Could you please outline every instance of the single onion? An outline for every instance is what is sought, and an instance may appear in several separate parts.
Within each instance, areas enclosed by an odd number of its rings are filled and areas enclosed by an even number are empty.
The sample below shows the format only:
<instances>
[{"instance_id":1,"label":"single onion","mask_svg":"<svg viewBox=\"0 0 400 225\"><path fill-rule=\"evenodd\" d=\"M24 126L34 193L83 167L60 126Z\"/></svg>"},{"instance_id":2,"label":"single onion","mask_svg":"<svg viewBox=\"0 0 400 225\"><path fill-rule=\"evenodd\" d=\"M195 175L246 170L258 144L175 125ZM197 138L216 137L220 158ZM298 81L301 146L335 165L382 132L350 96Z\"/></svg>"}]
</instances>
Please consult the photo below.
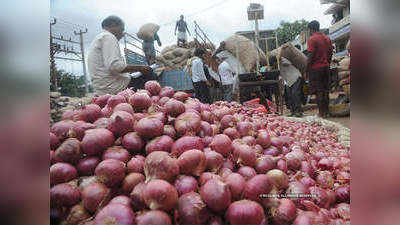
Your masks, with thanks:
<instances>
[{"instance_id":1,"label":"single onion","mask_svg":"<svg viewBox=\"0 0 400 225\"><path fill-rule=\"evenodd\" d=\"M77 116L78 120L81 120L90 123L92 123L102 116L101 107L96 104L90 104L84 106L80 109L78 114Z\"/></svg>"},{"instance_id":2,"label":"single onion","mask_svg":"<svg viewBox=\"0 0 400 225\"><path fill-rule=\"evenodd\" d=\"M221 169L222 163L223 165L224 157L219 153L214 151L210 151L210 152L205 153L206 161L206 168L212 172L216 172L220 167Z\"/></svg>"},{"instance_id":3,"label":"single onion","mask_svg":"<svg viewBox=\"0 0 400 225\"><path fill-rule=\"evenodd\" d=\"M339 187L339 188L335 190L338 201L341 202L349 203L350 199L350 186L348 185L344 185L346 186Z\"/></svg>"},{"instance_id":4,"label":"single onion","mask_svg":"<svg viewBox=\"0 0 400 225\"><path fill-rule=\"evenodd\" d=\"M144 160L136 156L135 156L131 158L129 162L128 160L127 167L127 172L130 173L143 173L144 164Z\"/></svg>"},{"instance_id":5,"label":"single onion","mask_svg":"<svg viewBox=\"0 0 400 225\"><path fill-rule=\"evenodd\" d=\"M252 123L248 122L239 122L236 127L236 128L241 136L242 137L246 136L250 136L254 135L254 132Z\"/></svg>"},{"instance_id":6,"label":"single onion","mask_svg":"<svg viewBox=\"0 0 400 225\"><path fill-rule=\"evenodd\" d=\"M162 211L158 210L150 210L152 211L148 211L142 212L136 215L136 225L172 225L171 219L168 214Z\"/></svg>"},{"instance_id":7,"label":"single onion","mask_svg":"<svg viewBox=\"0 0 400 225\"><path fill-rule=\"evenodd\" d=\"M175 128L179 136L188 135L194 135L198 133L200 131L201 127L201 119L199 115L193 112L185 112L177 117L174 123Z\"/></svg>"},{"instance_id":8,"label":"single onion","mask_svg":"<svg viewBox=\"0 0 400 225\"><path fill-rule=\"evenodd\" d=\"M111 108L112 109L117 105L121 103L125 103L127 102L125 97L120 95L114 95L109 98L107 102L107 106Z\"/></svg>"},{"instance_id":9,"label":"single onion","mask_svg":"<svg viewBox=\"0 0 400 225\"><path fill-rule=\"evenodd\" d=\"M115 197L108 203L111 204L122 204L128 206L132 205L131 204L131 199L129 197L122 195Z\"/></svg>"},{"instance_id":10,"label":"single onion","mask_svg":"<svg viewBox=\"0 0 400 225\"><path fill-rule=\"evenodd\" d=\"M71 120L63 120L65 121L60 121L53 124L50 130L51 133L55 134L58 138L62 140L68 137L68 133L70 129L74 126L75 122Z\"/></svg>"},{"instance_id":11,"label":"single onion","mask_svg":"<svg viewBox=\"0 0 400 225\"><path fill-rule=\"evenodd\" d=\"M178 160L174 158L171 158L167 152L156 151L149 154L146 158L144 166L144 172L146 176L146 183L153 179L161 179L169 181L173 181L175 177L179 174L179 169Z\"/></svg>"},{"instance_id":12,"label":"single onion","mask_svg":"<svg viewBox=\"0 0 400 225\"><path fill-rule=\"evenodd\" d=\"M186 193L193 192L197 192L198 188L198 184L197 180L193 177L191 176L181 175L179 176L178 176L174 183L174 185L177 191L179 196L180 196Z\"/></svg>"},{"instance_id":13,"label":"single onion","mask_svg":"<svg viewBox=\"0 0 400 225\"><path fill-rule=\"evenodd\" d=\"M131 173L125 177L122 183L122 190L125 194L129 195L132 191L136 185L144 181L145 181L145 177L143 174L139 173Z\"/></svg>"},{"instance_id":14,"label":"single onion","mask_svg":"<svg viewBox=\"0 0 400 225\"><path fill-rule=\"evenodd\" d=\"M198 134L199 134L199 136L203 138L207 136L212 136L213 134L213 130L211 126L208 122L202 121L201 120L200 130Z\"/></svg>"},{"instance_id":15,"label":"single onion","mask_svg":"<svg viewBox=\"0 0 400 225\"><path fill-rule=\"evenodd\" d=\"M82 202L84 206L89 212L93 213L97 210L105 206L110 199L111 195L110 194L110 189L107 188L104 184L100 183L92 183L83 188L81 195L82 193Z\"/></svg>"},{"instance_id":16,"label":"single onion","mask_svg":"<svg viewBox=\"0 0 400 225\"><path fill-rule=\"evenodd\" d=\"M244 167L240 167L240 170L239 168L238 173L244 177L247 182L249 180L258 174L256 172L252 167L246 166L242 166Z\"/></svg>"},{"instance_id":17,"label":"single onion","mask_svg":"<svg viewBox=\"0 0 400 225\"><path fill-rule=\"evenodd\" d=\"M271 146L269 147L263 151L263 153L264 155L277 156L280 154L280 150L279 152L278 148L274 147L275 146Z\"/></svg>"},{"instance_id":18,"label":"single onion","mask_svg":"<svg viewBox=\"0 0 400 225\"><path fill-rule=\"evenodd\" d=\"M256 145L256 139L252 136L246 136L242 138L242 141L247 144L247 145L252 146Z\"/></svg>"},{"instance_id":19,"label":"single onion","mask_svg":"<svg viewBox=\"0 0 400 225\"><path fill-rule=\"evenodd\" d=\"M231 128L226 128L223 132L223 134L227 135L231 140L234 140L240 138L240 135L236 129L237 128L235 128L229 127Z\"/></svg>"},{"instance_id":20,"label":"single onion","mask_svg":"<svg viewBox=\"0 0 400 225\"><path fill-rule=\"evenodd\" d=\"M171 150L172 144L173 146L174 141L170 136L164 135L163 136L157 137L146 144L146 147L145 147L147 155L151 153L151 152L160 151L170 152Z\"/></svg>"},{"instance_id":21,"label":"single onion","mask_svg":"<svg viewBox=\"0 0 400 225\"><path fill-rule=\"evenodd\" d=\"M330 203L330 201L329 197L327 193L324 189L314 186L309 188L309 193L312 195L317 196L313 198L313 201L321 208L328 208Z\"/></svg>"},{"instance_id":22,"label":"single onion","mask_svg":"<svg viewBox=\"0 0 400 225\"><path fill-rule=\"evenodd\" d=\"M144 142L140 136L135 132L130 132L123 136L123 138L122 143L123 147L132 153L139 153L141 152L143 147L144 147Z\"/></svg>"},{"instance_id":23,"label":"single onion","mask_svg":"<svg viewBox=\"0 0 400 225\"><path fill-rule=\"evenodd\" d=\"M176 132L174 127L170 125L164 125L163 131L163 135L166 135L172 138L173 139L177 138L176 137Z\"/></svg>"},{"instance_id":24,"label":"single onion","mask_svg":"<svg viewBox=\"0 0 400 225\"><path fill-rule=\"evenodd\" d=\"M76 168L71 165L67 163L59 162L60 163L56 163L50 167L50 182L52 185L56 185L62 183L66 183L78 177L78 174Z\"/></svg>"},{"instance_id":25,"label":"single onion","mask_svg":"<svg viewBox=\"0 0 400 225\"><path fill-rule=\"evenodd\" d=\"M286 189L288 185L288 179L289 181L287 174L282 171L277 169L275 169L268 171L266 174L267 176L271 181L274 186L279 189Z\"/></svg>"},{"instance_id":26,"label":"single onion","mask_svg":"<svg viewBox=\"0 0 400 225\"><path fill-rule=\"evenodd\" d=\"M102 160L110 159L114 159L119 160L125 163L127 163L131 157L130 156L129 152L127 150L120 146L115 146L109 148L103 153Z\"/></svg>"},{"instance_id":27,"label":"single onion","mask_svg":"<svg viewBox=\"0 0 400 225\"><path fill-rule=\"evenodd\" d=\"M240 200L242 196L243 191L246 183L246 181L243 176L237 173L230 173L225 179L224 177L224 181L229 187L232 195L232 199L235 200Z\"/></svg>"},{"instance_id":28,"label":"single onion","mask_svg":"<svg viewBox=\"0 0 400 225\"><path fill-rule=\"evenodd\" d=\"M83 138L86 130L93 129L94 129L97 127L93 124L82 121L76 121L73 125L68 132L68 137L73 138L75 138L81 141Z\"/></svg>"},{"instance_id":29,"label":"single onion","mask_svg":"<svg viewBox=\"0 0 400 225\"><path fill-rule=\"evenodd\" d=\"M56 157L64 162L75 164L79 161L82 155L81 153L81 149L79 140L74 138L70 138L66 140L57 148L58 149L54 152Z\"/></svg>"},{"instance_id":30,"label":"single onion","mask_svg":"<svg viewBox=\"0 0 400 225\"><path fill-rule=\"evenodd\" d=\"M146 82L144 87L146 87L144 88L152 94L150 95L158 95L162 89L160 85L157 81L153 80Z\"/></svg>"},{"instance_id":31,"label":"single onion","mask_svg":"<svg viewBox=\"0 0 400 225\"><path fill-rule=\"evenodd\" d=\"M178 202L178 207L179 221L181 225L195 225L208 224L206 223L209 218L209 213L206 205L199 194L195 192L188 192L179 197Z\"/></svg>"},{"instance_id":32,"label":"single onion","mask_svg":"<svg viewBox=\"0 0 400 225\"><path fill-rule=\"evenodd\" d=\"M79 224L84 221L91 217L90 216L90 215L85 209L82 205L76 205L71 208L67 217L65 221L68 224Z\"/></svg>"},{"instance_id":33,"label":"single onion","mask_svg":"<svg viewBox=\"0 0 400 225\"><path fill-rule=\"evenodd\" d=\"M142 137L147 139L159 136L161 136L163 132L164 126L164 125L160 120L156 119L143 118L137 122L135 126L135 130L139 136L140 135Z\"/></svg>"},{"instance_id":34,"label":"single onion","mask_svg":"<svg viewBox=\"0 0 400 225\"><path fill-rule=\"evenodd\" d=\"M170 99L169 101L165 103L164 108L165 111L168 116L176 117L185 112L185 105L180 101L174 99Z\"/></svg>"},{"instance_id":35,"label":"single onion","mask_svg":"<svg viewBox=\"0 0 400 225\"><path fill-rule=\"evenodd\" d=\"M143 197L147 206L151 209L154 210L159 210L168 211L175 207L176 204L178 200L178 194L174 186L173 186L169 183L163 180L155 179L147 183L147 184L143 192Z\"/></svg>"},{"instance_id":36,"label":"single onion","mask_svg":"<svg viewBox=\"0 0 400 225\"><path fill-rule=\"evenodd\" d=\"M257 157L256 158L256 153L249 145L245 144L237 144L239 145L231 144L234 146L234 150L233 154L236 160L237 160L237 164L240 165L253 167L256 163Z\"/></svg>"},{"instance_id":37,"label":"single onion","mask_svg":"<svg viewBox=\"0 0 400 225\"><path fill-rule=\"evenodd\" d=\"M121 103L116 106L115 107L113 110L113 112L122 111L128 112L129 114L134 115L135 112L134 111L133 107L128 103Z\"/></svg>"},{"instance_id":38,"label":"single onion","mask_svg":"<svg viewBox=\"0 0 400 225\"><path fill-rule=\"evenodd\" d=\"M197 137L189 136L184 136L175 141L173 145L172 144L171 152L173 156L179 157L183 152L193 149L203 150L204 149L204 145L201 138Z\"/></svg>"},{"instance_id":39,"label":"single onion","mask_svg":"<svg viewBox=\"0 0 400 225\"><path fill-rule=\"evenodd\" d=\"M100 128L96 129L94 129L86 131L83 139L81 143L82 151L87 155L91 156L100 154L106 149L114 144L115 140L114 136L112 132L106 129Z\"/></svg>"},{"instance_id":40,"label":"single onion","mask_svg":"<svg viewBox=\"0 0 400 225\"><path fill-rule=\"evenodd\" d=\"M175 95L174 93L172 97L177 100L183 102L185 102L189 97L190 96L186 93L181 91L176 92Z\"/></svg>"},{"instance_id":41,"label":"single onion","mask_svg":"<svg viewBox=\"0 0 400 225\"><path fill-rule=\"evenodd\" d=\"M146 185L146 183L144 182L140 182L142 183L137 184L134 188L130 194L130 197L132 201L131 203L133 210L137 211L142 210L146 207L145 202L143 197L143 193L145 189Z\"/></svg>"},{"instance_id":42,"label":"single onion","mask_svg":"<svg viewBox=\"0 0 400 225\"><path fill-rule=\"evenodd\" d=\"M283 142L281 138L277 137L272 137L271 140L271 145L279 149L280 150L282 150L283 146Z\"/></svg>"},{"instance_id":43,"label":"single onion","mask_svg":"<svg viewBox=\"0 0 400 225\"><path fill-rule=\"evenodd\" d=\"M262 202L263 197L261 196L264 195L269 194L273 187L273 185L271 181L268 177L267 175L261 175L261 174L253 177L247 181L244 190L243 194L244 198L254 201Z\"/></svg>"},{"instance_id":44,"label":"single onion","mask_svg":"<svg viewBox=\"0 0 400 225\"><path fill-rule=\"evenodd\" d=\"M98 119L92 124L95 125L95 128L102 128L107 129L109 124L109 118L103 117Z\"/></svg>"},{"instance_id":45,"label":"single onion","mask_svg":"<svg viewBox=\"0 0 400 225\"><path fill-rule=\"evenodd\" d=\"M59 139L55 134L50 132L50 148L51 150L55 150L59 147L60 143Z\"/></svg>"},{"instance_id":46,"label":"single onion","mask_svg":"<svg viewBox=\"0 0 400 225\"><path fill-rule=\"evenodd\" d=\"M205 155L202 151L198 150L190 150L185 152L180 155L177 162L178 162L179 168L181 173L189 175L200 176L202 172L206 169L206 159Z\"/></svg>"},{"instance_id":47,"label":"single onion","mask_svg":"<svg viewBox=\"0 0 400 225\"><path fill-rule=\"evenodd\" d=\"M231 153L232 149L232 143L230 139L227 135L221 134L214 136L213 140L210 145L210 147L212 150L217 152L221 154L225 157L226 157Z\"/></svg>"},{"instance_id":48,"label":"single onion","mask_svg":"<svg viewBox=\"0 0 400 225\"><path fill-rule=\"evenodd\" d=\"M221 212L227 209L231 203L231 193L229 189L228 185L219 180L215 179L212 179L208 181L201 187L200 193L201 197L210 209L215 212Z\"/></svg>"},{"instance_id":49,"label":"single onion","mask_svg":"<svg viewBox=\"0 0 400 225\"><path fill-rule=\"evenodd\" d=\"M299 155L294 152L289 152L289 153L285 155L285 157L287 164L288 168L295 170L299 169L301 166L301 158L299 158Z\"/></svg>"},{"instance_id":50,"label":"single onion","mask_svg":"<svg viewBox=\"0 0 400 225\"><path fill-rule=\"evenodd\" d=\"M266 148L270 147L271 143L271 138L269 134L267 133L269 132L264 131L260 131L257 136L257 137L256 141L258 145L259 144L264 148Z\"/></svg>"},{"instance_id":51,"label":"single onion","mask_svg":"<svg viewBox=\"0 0 400 225\"><path fill-rule=\"evenodd\" d=\"M304 177L300 179L300 182L306 186L308 188L315 185L315 182L312 178L308 177Z\"/></svg>"},{"instance_id":52,"label":"single onion","mask_svg":"<svg viewBox=\"0 0 400 225\"><path fill-rule=\"evenodd\" d=\"M263 220L265 219L263 207L259 204L257 202L246 200L243 200L232 203L226 211L226 217L230 224L233 225L244 225L242 224L251 225L260 225Z\"/></svg>"},{"instance_id":53,"label":"single onion","mask_svg":"<svg viewBox=\"0 0 400 225\"><path fill-rule=\"evenodd\" d=\"M221 180L222 182L222 178L218 175L213 173L207 172L203 172L205 173L202 173L198 180L200 185L201 186L202 186L207 182L210 180L214 179Z\"/></svg>"},{"instance_id":54,"label":"single onion","mask_svg":"<svg viewBox=\"0 0 400 225\"><path fill-rule=\"evenodd\" d=\"M287 164L285 160L283 159L281 159L277 161L277 166L276 168L286 173L287 173Z\"/></svg>"},{"instance_id":55,"label":"single onion","mask_svg":"<svg viewBox=\"0 0 400 225\"><path fill-rule=\"evenodd\" d=\"M134 94L129 98L129 103L131 104L135 111L139 112L138 111L149 108L152 104L152 102L150 96L144 93L138 93L138 92Z\"/></svg>"},{"instance_id":56,"label":"single onion","mask_svg":"<svg viewBox=\"0 0 400 225\"><path fill-rule=\"evenodd\" d=\"M201 118L202 120L207 122L211 124L214 122L215 116L212 112L208 111L202 111L201 114Z\"/></svg>"},{"instance_id":57,"label":"single onion","mask_svg":"<svg viewBox=\"0 0 400 225\"><path fill-rule=\"evenodd\" d=\"M167 87L163 87L160 92L159 95L162 99L162 97L167 97L172 98L174 95L174 89L172 87L166 86Z\"/></svg>"},{"instance_id":58,"label":"single onion","mask_svg":"<svg viewBox=\"0 0 400 225\"><path fill-rule=\"evenodd\" d=\"M264 174L273 169L276 168L277 162L276 164L276 160L273 157L268 155L264 155L256 160L255 167L254 167L259 174Z\"/></svg>"},{"instance_id":59,"label":"single onion","mask_svg":"<svg viewBox=\"0 0 400 225\"><path fill-rule=\"evenodd\" d=\"M76 204L80 201L80 193L78 188L70 184L66 183L56 185L50 189L50 205L53 207L70 207Z\"/></svg>"},{"instance_id":60,"label":"single onion","mask_svg":"<svg viewBox=\"0 0 400 225\"><path fill-rule=\"evenodd\" d=\"M118 160L112 159L108 159L103 161L97 166L95 170L95 174L101 182L105 184L108 187L114 187L119 185L123 180L125 176L125 172L126 168L124 163Z\"/></svg>"},{"instance_id":61,"label":"single onion","mask_svg":"<svg viewBox=\"0 0 400 225\"><path fill-rule=\"evenodd\" d=\"M107 224L111 222L112 223L120 225L134 225L135 223L135 217L134 213L130 207L122 204L110 204L101 209L98 214L96 214L94 221L94 225L98 225Z\"/></svg>"},{"instance_id":62,"label":"single onion","mask_svg":"<svg viewBox=\"0 0 400 225\"><path fill-rule=\"evenodd\" d=\"M133 117L130 113L123 111L116 111L111 115L108 128L116 137L122 136L128 133L129 132L133 131L134 122L134 118Z\"/></svg>"},{"instance_id":63,"label":"single onion","mask_svg":"<svg viewBox=\"0 0 400 225\"><path fill-rule=\"evenodd\" d=\"M236 125L236 121L234 117L235 116L229 115L225 115L225 117L224 115L220 121L222 130L223 129L226 129L230 127L235 127Z\"/></svg>"},{"instance_id":64,"label":"single onion","mask_svg":"<svg viewBox=\"0 0 400 225\"><path fill-rule=\"evenodd\" d=\"M296 207L294 203L289 199L286 199L282 198L284 199L279 199L279 205L280 206L271 208L270 213L271 211L272 220L275 224L279 225L283 225L290 224L296 217Z\"/></svg>"}]
</instances>

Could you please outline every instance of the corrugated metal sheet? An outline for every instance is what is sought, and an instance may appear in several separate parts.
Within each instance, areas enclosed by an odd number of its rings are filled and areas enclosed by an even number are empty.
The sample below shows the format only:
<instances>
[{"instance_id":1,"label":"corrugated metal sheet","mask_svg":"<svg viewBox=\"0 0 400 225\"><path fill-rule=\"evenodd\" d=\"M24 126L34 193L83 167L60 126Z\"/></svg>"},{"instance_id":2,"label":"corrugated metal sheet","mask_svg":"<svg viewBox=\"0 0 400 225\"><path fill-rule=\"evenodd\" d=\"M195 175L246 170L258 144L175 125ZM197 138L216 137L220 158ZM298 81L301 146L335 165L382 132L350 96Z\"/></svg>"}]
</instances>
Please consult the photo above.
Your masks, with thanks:
<instances>
[{"instance_id":1,"label":"corrugated metal sheet","mask_svg":"<svg viewBox=\"0 0 400 225\"><path fill-rule=\"evenodd\" d=\"M193 88L192 82L189 76L190 75L187 75L185 70L174 70L176 71L163 72L159 77L159 82L162 87L166 86L170 86L176 90L192 90Z\"/></svg>"}]
</instances>

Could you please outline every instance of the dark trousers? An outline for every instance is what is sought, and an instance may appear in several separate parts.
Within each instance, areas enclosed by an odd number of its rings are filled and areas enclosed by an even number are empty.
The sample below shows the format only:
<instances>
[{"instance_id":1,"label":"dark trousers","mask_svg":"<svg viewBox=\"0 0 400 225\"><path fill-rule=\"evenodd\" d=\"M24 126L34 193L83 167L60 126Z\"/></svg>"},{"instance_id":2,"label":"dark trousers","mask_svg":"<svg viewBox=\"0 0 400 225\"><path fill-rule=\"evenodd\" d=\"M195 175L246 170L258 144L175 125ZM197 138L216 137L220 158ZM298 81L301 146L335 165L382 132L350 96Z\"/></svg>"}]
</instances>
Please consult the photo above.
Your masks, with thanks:
<instances>
[{"instance_id":1,"label":"dark trousers","mask_svg":"<svg viewBox=\"0 0 400 225\"><path fill-rule=\"evenodd\" d=\"M324 117L326 117L329 112L329 80L330 72L329 67L320 67L322 68L313 69L309 71L309 77L311 92L316 95L317 104L319 109L319 116Z\"/></svg>"},{"instance_id":2,"label":"dark trousers","mask_svg":"<svg viewBox=\"0 0 400 225\"><path fill-rule=\"evenodd\" d=\"M205 81L202 81L194 83L193 84L195 95L195 97L201 101L203 103L209 103L210 105L210 97L209 90Z\"/></svg>"},{"instance_id":3,"label":"dark trousers","mask_svg":"<svg viewBox=\"0 0 400 225\"><path fill-rule=\"evenodd\" d=\"M131 80L128 86L128 88L132 88L135 92L136 91L140 89L144 89L144 86L147 81L153 80L157 80L157 76L154 72L147 75L143 75L137 78L131 78Z\"/></svg>"},{"instance_id":4,"label":"dark trousers","mask_svg":"<svg viewBox=\"0 0 400 225\"><path fill-rule=\"evenodd\" d=\"M300 77L293 85L289 87L287 85L286 89L287 99L287 104L292 114L297 113L302 113L303 111L301 106L302 104L301 91L302 85Z\"/></svg>"}]
</instances>

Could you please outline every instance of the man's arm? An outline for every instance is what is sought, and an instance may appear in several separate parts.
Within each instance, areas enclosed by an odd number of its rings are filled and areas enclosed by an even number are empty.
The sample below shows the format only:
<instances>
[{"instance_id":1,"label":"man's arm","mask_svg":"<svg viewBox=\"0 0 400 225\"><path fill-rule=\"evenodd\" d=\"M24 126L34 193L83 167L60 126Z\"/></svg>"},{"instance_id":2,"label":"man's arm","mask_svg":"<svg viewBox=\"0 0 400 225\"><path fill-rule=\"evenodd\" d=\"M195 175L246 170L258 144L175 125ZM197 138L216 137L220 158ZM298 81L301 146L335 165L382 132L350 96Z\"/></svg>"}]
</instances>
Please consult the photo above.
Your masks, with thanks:
<instances>
[{"instance_id":1,"label":"man's arm","mask_svg":"<svg viewBox=\"0 0 400 225\"><path fill-rule=\"evenodd\" d=\"M123 71L120 72L123 73L129 73L140 72L144 75L150 74L152 71L152 70L149 66L139 65L127 65Z\"/></svg>"},{"instance_id":2,"label":"man's arm","mask_svg":"<svg viewBox=\"0 0 400 225\"><path fill-rule=\"evenodd\" d=\"M127 66L121 54L121 51L118 42L115 37L114 37L110 35L105 35L102 39L102 50L103 62L105 67L110 73L111 74L118 74L123 73Z\"/></svg>"},{"instance_id":3,"label":"man's arm","mask_svg":"<svg viewBox=\"0 0 400 225\"><path fill-rule=\"evenodd\" d=\"M158 45L161 46L162 45L159 37L158 34L155 34L155 40L157 40Z\"/></svg>"},{"instance_id":4,"label":"man's arm","mask_svg":"<svg viewBox=\"0 0 400 225\"><path fill-rule=\"evenodd\" d=\"M314 53L316 49L315 43L310 38L308 41L308 48L307 52L308 50L307 62L307 66L306 70L309 70L313 61L314 57Z\"/></svg>"}]
</instances>

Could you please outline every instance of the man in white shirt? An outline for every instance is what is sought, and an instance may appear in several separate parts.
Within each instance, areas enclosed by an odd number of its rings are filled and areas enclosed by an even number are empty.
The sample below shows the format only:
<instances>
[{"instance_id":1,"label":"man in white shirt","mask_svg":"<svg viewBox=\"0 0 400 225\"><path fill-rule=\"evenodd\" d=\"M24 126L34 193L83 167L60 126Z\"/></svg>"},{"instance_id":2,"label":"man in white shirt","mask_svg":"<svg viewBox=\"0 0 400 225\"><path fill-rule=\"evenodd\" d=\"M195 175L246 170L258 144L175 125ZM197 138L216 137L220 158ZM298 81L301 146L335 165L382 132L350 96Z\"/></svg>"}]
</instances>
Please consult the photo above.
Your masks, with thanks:
<instances>
[{"instance_id":1,"label":"man in white shirt","mask_svg":"<svg viewBox=\"0 0 400 225\"><path fill-rule=\"evenodd\" d=\"M127 73L140 72L145 76L152 76L152 70L149 66L135 65L127 65L125 60L121 53L120 47L118 42L124 35L124 30L125 26L123 21L117 16L110 16L103 20L102 25L103 31L98 35L95 38L92 42L89 50L87 62L88 62L88 68L92 81L95 92L98 95L111 94L115 94L129 87L132 87L131 78Z\"/></svg>"},{"instance_id":2,"label":"man in white shirt","mask_svg":"<svg viewBox=\"0 0 400 225\"><path fill-rule=\"evenodd\" d=\"M203 62L203 58L205 54L205 51L201 49L197 48L194 53L194 57L188 60L187 65L187 71L191 77L195 93L195 97L199 99L202 103L210 103L209 87L208 89L209 84L205 71L205 67Z\"/></svg>"},{"instance_id":3,"label":"man in white shirt","mask_svg":"<svg viewBox=\"0 0 400 225\"><path fill-rule=\"evenodd\" d=\"M231 102L232 100L232 94L234 79L234 73L228 62L226 61L227 57L222 56L217 59L217 61L219 64L218 68L218 72L221 78L222 87L223 99L224 101Z\"/></svg>"}]
</instances>

